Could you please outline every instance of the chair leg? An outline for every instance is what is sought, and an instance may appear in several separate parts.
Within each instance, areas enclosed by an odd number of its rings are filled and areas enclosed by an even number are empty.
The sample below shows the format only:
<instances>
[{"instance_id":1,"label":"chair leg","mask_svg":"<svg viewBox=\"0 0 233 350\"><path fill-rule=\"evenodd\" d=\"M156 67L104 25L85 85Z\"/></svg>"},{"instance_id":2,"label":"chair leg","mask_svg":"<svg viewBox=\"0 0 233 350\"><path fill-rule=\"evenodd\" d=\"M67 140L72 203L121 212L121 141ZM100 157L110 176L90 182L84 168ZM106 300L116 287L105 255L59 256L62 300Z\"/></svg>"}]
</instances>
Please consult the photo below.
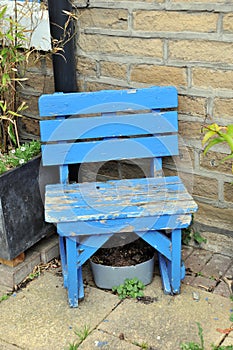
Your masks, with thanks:
<instances>
[{"instance_id":1,"label":"chair leg","mask_svg":"<svg viewBox=\"0 0 233 350\"><path fill-rule=\"evenodd\" d=\"M172 251L172 259L170 264L169 265L171 285L173 293L176 294L180 293L181 277L181 229L176 229L171 232Z\"/></svg>"},{"instance_id":2,"label":"chair leg","mask_svg":"<svg viewBox=\"0 0 233 350\"><path fill-rule=\"evenodd\" d=\"M176 229L171 232L170 240L158 232L148 232L142 235L142 238L158 250L159 263L162 282L165 294L178 294L180 291L181 279L183 279L185 274L185 270L184 265L181 264L181 229Z\"/></svg>"},{"instance_id":3,"label":"chair leg","mask_svg":"<svg viewBox=\"0 0 233 350\"><path fill-rule=\"evenodd\" d=\"M78 307L79 290L78 283L83 282L81 281L80 280L80 273L78 273L77 268L77 244L76 240L70 239L68 236L66 239L67 262L67 266L68 276L67 281L68 293L68 297L69 303L71 307ZM78 277L79 274L79 279Z\"/></svg>"},{"instance_id":4,"label":"chair leg","mask_svg":"<svg viewBox=\"0 0 233 350\"><path fill-rule=\"evenodd\" d=\"M78 299L83 299L84 297L84 287L83 282L82 271L82 267L79 267L78 270Z\"/></svg>"},{"instance_id":5,"label":"chair leg","mask_svg":"<svg viewBox=\"0 0 233 350\"><path fill-rule=\"evenodd\" d=\"M63 284L66 289L67 287L67 260L66 251L65 242L65 238L59 235L59 242L60 254L62 270L63 278Z\"/></svg>"},{"instance_id":6,"label":"chair leg","mask_svg":"<svg viewBox=\"0 0 233 350\"><path fill-rule=\"evenodd\" d=\"M167 263L167 259L160 253L158 253L159 265L161 277L161 279L165 295L166 294L173 294L171 289L170 278L168 272Z\"/></svg>"}]
</instances>

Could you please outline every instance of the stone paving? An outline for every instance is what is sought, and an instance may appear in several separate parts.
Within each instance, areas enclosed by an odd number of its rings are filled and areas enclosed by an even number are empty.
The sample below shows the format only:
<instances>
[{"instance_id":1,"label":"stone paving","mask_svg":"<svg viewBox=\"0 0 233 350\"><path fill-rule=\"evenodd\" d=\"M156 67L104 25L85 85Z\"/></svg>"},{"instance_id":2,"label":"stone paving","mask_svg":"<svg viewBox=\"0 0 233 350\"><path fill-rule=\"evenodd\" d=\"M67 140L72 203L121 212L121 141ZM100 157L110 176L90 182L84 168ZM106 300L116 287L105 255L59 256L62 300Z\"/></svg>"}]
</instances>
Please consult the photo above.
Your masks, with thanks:
<instances>
[{"instance_id":1,"label":"stone paving","mask_svg":"<svg viewBox=\"0 0 233 350\"><path fill-rule=\"evenodd\" d=\"M226 335L222 331L233 326L230 320L230 315L233 311L233 302L229 299L230 292L227 285L223 280L223 276L233 276L233 261L232 257L202 249L184 246L183 251L183 258L187 270L187 274L182 284L181 294L176 296L165 295L162 290L158 267L156 266L153 282L146 287L145 294L153 299L153 302L147 304L140 301L128 299L121 301L109 291L99 289L95 287L89 265L85 264L83 273L85 284L85 299L81 301L77 309L69 308L67 300L67 291L63 288L60 268L55 267L44 271L39 277L28 283L26 287L14 293L6 300L0 302L0 350L74 350L71 345L78 341L77 331L89 326L89 334L81 343L78 348L84 350L106 349L111 350L138 350L142 349L153 350L179 350L181 342L195 341L199 342L197 322L202 325L205 343L205 350L211 350L211 344L220 345L231 345L233 350L233 331ZM6 293L6 287L0 287L0 296ZM198 295L197 300L193 295Z\"/></svg>"},{"instance_id":2,"label":"stone paving","mask_svg":"<svg viewBox=\"0 0 233 350\"><path fill-rule=\"evenodd\" d=\"M183 283L205 290L212 293L221 295L226 297L229 296L229 289L227 285L223 280L223 277L233 277L233 258L231 257L209 251L207 250L183 246L183 260L185 261L186 271L186 275L185 279Z\"/></svg>"}]
</instances>

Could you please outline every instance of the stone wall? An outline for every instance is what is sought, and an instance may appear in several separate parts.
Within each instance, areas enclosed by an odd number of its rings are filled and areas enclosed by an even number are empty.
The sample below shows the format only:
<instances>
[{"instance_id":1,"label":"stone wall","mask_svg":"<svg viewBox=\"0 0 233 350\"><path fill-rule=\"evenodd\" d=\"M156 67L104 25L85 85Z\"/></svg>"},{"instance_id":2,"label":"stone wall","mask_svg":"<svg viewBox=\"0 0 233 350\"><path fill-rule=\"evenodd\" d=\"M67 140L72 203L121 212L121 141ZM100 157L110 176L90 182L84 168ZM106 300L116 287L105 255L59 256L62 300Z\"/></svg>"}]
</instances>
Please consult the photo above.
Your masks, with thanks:
<instances>
[{"instance_id":1,"label":"stone wall","mask_svg":"<svg viewBox=\"0 0 233 350\"><path fill-rule=\"evenodd\" d=\"M28 107L24 113L25 117L19 119L19 127L20 139L24 141L32 139L39 138L39 127L38 123L39 119L38 104L38 99L41 94L46 93L54 93L54 84L52 62L51 56L49 53L37 52L33 52L29 57L29 63L25 72L22 72L22 76L27 79L19 87L20 92L19 97L20 101L25 101Z\"/></svg>"},{"instance_id":2,"label":"stone wall","mask_svg":"<svg viewBox=\"0 0 233 350\"><path fill-rule=\"evenodd\" d=\"M198 202L200 211L195 216L196 225L203 230L232 235L233 216L232 215L233 201L231 181L233 181L230 162L219 163L226 150L223 146L219 147L210 152L207 157L203 157L201 141L202 124L217 122L221 124L233 123L233 9L231 1L225 0L127 0L104 1L98 0L82 1L74 1L79 16L77 50L77 69L79 90L84 91L119 88L142 87L154 85L175 85L179 93L179 122L181 155L178 159L166 159L166 172L173 174L178 171Z\"/></svg>"}]
</instances>

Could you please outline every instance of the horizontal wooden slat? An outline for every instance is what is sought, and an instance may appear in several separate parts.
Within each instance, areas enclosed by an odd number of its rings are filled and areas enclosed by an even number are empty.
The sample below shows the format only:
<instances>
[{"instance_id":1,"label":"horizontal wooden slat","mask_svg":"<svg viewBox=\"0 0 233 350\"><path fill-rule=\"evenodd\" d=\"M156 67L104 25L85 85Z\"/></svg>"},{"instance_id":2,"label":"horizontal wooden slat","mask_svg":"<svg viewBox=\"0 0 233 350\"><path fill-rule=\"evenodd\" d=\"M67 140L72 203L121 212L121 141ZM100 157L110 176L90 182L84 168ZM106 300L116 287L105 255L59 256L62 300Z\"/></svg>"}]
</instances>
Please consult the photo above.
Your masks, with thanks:
<instances>
[{"instance_id":1,"label":"horizontal wooden slat","mask_svg":"<svg viewBox=\"0 0 233 350\"><path fill-rule=\"evenodd\" d=\"M60 93L56 93L51 95L42 95L39 99L39 111L41 117L56 116L60 116L78 114L105 113L111 112L136 110L155 109L172 108L177 107L177 91L175 87L153 87L149 88L124 90L114 90L80 93L68 93L64 94Z\"/></svg>"},{"instance_id":2,"label":"horizontal wooden slat","mask_svg":"<svg viewBox=\"0 0 233 350\"><path fill-rule=\"evenodd\" d=\"M176 177L177 181L176 186L177 190L175 190L174 184L170 184L161 178L161 182L150 180L149 185L147 179L142 179L134 180L134 186L132 186L130 191L128 185L130 180L124 180L118 181L117 187L115 181L108 182L109 193L103 196L99 190L102 184L98 184L99 189L95 189L93 195L86 185L81 184L73 185L60 185L60 191L58 191L58 185L49 185L46 189L46 200L45 204L46 218L47 222L64 222L92 220L100 220L133 217L168 215L189 214L196 211L197 205L181 183L178 177ZM155 190L159 183L160 190ZM111 194L115 191L115 195Z\"/></svg>"},{"instance_id":3,"label":"horizontal wooden slat","mask_svg":"<svg viewBox=\"0 0 233 350\"><path fill-rule=\"evenodd\" d=\"M133 218L115 219L113 220L109 219L98 221L99 220L87 221L79 221L79 223L73 222L69 222L59 223L57 227L59 234L63 236L72 236L74 233L78 235L95 235L111 233L134 232L146 232L152 230L165 230L179 228L185 228L189 226L191 221L191 214L177 215L173 215L171 216L166 214L161 216L141 217L137 219Z\"/></svg>"},{"instance_id":4,"label":"horizontal wooden slat","mask_svg":"<svg viewBox=\"0 0 233 350\"><path fill-rule=\"evenodd\" d=\"M41 136L42 142L51 141L71 140L92 138L111 137L142 135L177 132L178 127L177 118L177 112L171 111L172 112L160 113L155 113L123 115L122 116L116 115L105 117L73 118L69 118L64 120L44 120L40 122Z\"/></svg>"},{"instance_id":5,"label":"horizontal wooden slat","mask_svg":"<svg viewBox=\"0 0 233 350\"><path fill-rule=\"evenodd\" d=\"M178 155L178 144L177 135L165 135L167 136L134 138L126 139L111 139L100 141L73 143L66 143L50 144L42 146L42 153L43 165L59 165L80 163L87 162L96 162L114 160L146 158L158 157L174 155Z\"/></svg>"},{"instance_id":6,"label":"horizontal wooden slat","mask_svg":"<svg viewBox=\"0 0 233 350\"><path fill-rule=\"evenodd\" d=\"M94 192L94 190L98 190L98 192L103 194L108 193L112 194L116 193L119 186L121 189L121 193L133 193L137 194L139 193L143 193L149 189L150 191L164 189L166 185L170 189L179 190L183 191L185 188L182 182L178 176L170 176L166 177L152 177L140 179L136 178L132 179L110 180L106 182L90 182L76 183L67 185L58 183L59 184L53 184L52 187L54 192L54 196L56 192L58 195L68 193L72 196L72 193L77 193L77 189L81 188L85 191L91 196ZM139 188L137 185L140 183Z\"/></svg>"}]
</instances>

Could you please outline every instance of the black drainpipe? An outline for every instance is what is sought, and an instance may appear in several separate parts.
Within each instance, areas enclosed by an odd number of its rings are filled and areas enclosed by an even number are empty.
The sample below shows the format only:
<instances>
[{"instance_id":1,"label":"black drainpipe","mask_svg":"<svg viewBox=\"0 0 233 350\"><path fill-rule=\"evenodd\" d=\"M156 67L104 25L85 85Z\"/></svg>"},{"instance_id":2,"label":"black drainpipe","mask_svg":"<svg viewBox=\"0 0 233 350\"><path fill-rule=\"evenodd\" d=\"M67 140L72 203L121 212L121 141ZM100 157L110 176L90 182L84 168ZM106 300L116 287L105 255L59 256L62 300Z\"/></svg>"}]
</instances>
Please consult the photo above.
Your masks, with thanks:
<instances>
[{"instance_id":1,"label":"black drainpipe","mask_svg":"<svg viewBox=\"0 0 233 350\"><path fill-rule=\"evenodd\" d=\"M62 43L57 45L63 49L63 51L53 52L53 65L55 88L55 92L73 92L77 91L76 67L75 54L75 42L73 21L71 17L69 23L68 21L70 16L62 11L72 12L72 5L70 0L48 0L48 5L50 25L50 29L52 40L52 45L55 50L56 44L54 46L53 42L54 40ZM68 23L67 27L64 36L64 29L67 23Z\"/></svg>"}]
</instances>

